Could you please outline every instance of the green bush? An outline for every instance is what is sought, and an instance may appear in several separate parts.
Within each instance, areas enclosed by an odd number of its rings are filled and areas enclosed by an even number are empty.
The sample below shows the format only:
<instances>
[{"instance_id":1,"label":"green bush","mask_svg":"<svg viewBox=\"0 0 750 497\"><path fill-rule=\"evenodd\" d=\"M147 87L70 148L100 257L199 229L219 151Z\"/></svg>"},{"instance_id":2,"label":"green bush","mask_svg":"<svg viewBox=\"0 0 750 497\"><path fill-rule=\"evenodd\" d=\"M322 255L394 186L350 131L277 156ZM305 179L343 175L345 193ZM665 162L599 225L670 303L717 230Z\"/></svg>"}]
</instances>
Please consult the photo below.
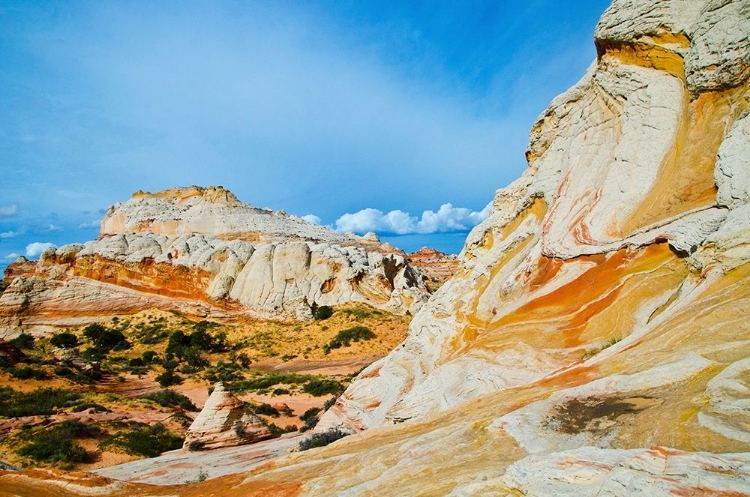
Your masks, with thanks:
<instances>
[{"instance_id":1,"label":"green bush","mask_svg":"<svg viewBox=\"0 0 750 497\"><path fill-rule=\"evenodd\" d=\"M93 324L86 327L82 333L93 341L93 345L85 350L82 354L84 358L94 361L101 361L113 350L125 350L130 348L130 344L120 330L107 329L97 324Z\"/></svg>"},{"instance_id":2,"label":"green bush","mask_svg":"<svg viewBox=\"0 0 750 497\"><path fill-rule=\"evenodd\" d=\"M314 407L307 410L304 414L298 417L305 423L300 430L304 432L313 428L317 425L318 419L317 415L321 410L321 408Z\"/></svg>"},{"instance_id":3,"label":"green bush","mask_svg":"<svg viewBox=\"0 0 750 497\"><path fill-rule=\"evenodd\" d=\"M361 340L369 340L375 338L376 336L369 328L362 326L356 326L351 328L339 331L337 335L328 344L329 349L341 348L343 346L349 346L352 341L357 342Z\"/></svg>"},{"instance_id":4,"label":"green bush","mask_svg":"<svg viewBox=\"0 0 750 497\"><path fill-rule=\"evenodd\" d=\"M315 312L314 319L317 320L325 320L329 318L333 315L333 308L330 306L324 305L317 308Z\"/></svg>"},{"instance_id":5,"label":"green bush","mask_svg":"<svg viewBox=\"0 0 750 497\"><path fill-rule=\"evenodd\" d=\"M93 402L83 402L72 407L71 410L73 412L81 412L85 410L93 409L96 412L110 412L107 408L97 403Z\"/></svg>"},{"instance_id":6,"label":"green bush","mask_svg":"<svg viewBox=\"0 0 750 497\"><path fill-rule=\"evenodd\" d=\"M199 451L203 450L204 446L204 442L198 440L194 440L189 443L188 448L189 451Z\"/></svg>"},{"instance_id":7,"label":"green bush","mask_svg":"<svg viewBox=\"0 0 750 497\"><path fill-rule=\"evenodd\" d=\"M29 366L22 366L18 367L14 367L8 368L8 371L11 376L17 379L26 379L45 380L49 378L49 376L44 370L38 369L33 368Z\"/></svg>"},{"instance_id":8,"label":"green bush","mask_svg":"<svg viewBox=\"0 0 750 497\"><path fill-rule=\"evenodd\" d=\"M121 451L132 455L150 457L155 457L164 452L181 448L184 442L184 438L166 429L160 422L152 426L141 424L134 424L131 431L121 431L110 437L99 444L99 448L103 450Z\"/></svg>"},{"instance_id":9,"label":"green bush","mask_svg":"<svg viewBox=\"0 0 750 497\"><path fill-rule=\"evenodd\" d=\"M284 373L272 372L274 373L263 374L249 379L239 380L232 383L227 387L230 391L236 392L265 390L280 384L288 385L302 384L316 378L315 376L292 373Z\"/></svg>"},{"instance_id":10,"label":"green bush","mask_svg":"<svg viewBox=\"0 0 750 497\"><path fill-rule=\"evenodd\" d=\"M23 349L28 350L33 349L34 345L34 338L30 335L25 333L21 333L20 335L10 340L10 343L19 348L19 349Z\"/></svg>"},{"instance_id":11,"label":"green bush","mask_svg":"<svg viewBox=\"0 0 750 497\"><path fill-rule=\"evenodd\" d=\"M243 379L244 377L239 370L239 366L234 363L226 363L220 360L216 365L208 368L204 373L205 378L212 383L220 381L226 384L229 384L234 381Z\"/></svg>"},{"instance_id":12,"label":"green bush","mask_svg":"<svg viewBox=\"0 0 750 497\"><path fill-rule=\"evenodd\" d=\"M118 347L122 347L121 342L126 342L126 338L122 332L118 330L106 330L95 340L94 345L97 349L104 350L108 352Z\"/></svg>"},{"instance_id":13,"label":"green bush","mask_svg":"<svg viewBox=\"0 0 750 497\"><path fill-rule=\"evenodd\" d=\"M53 346L61 348L75 348L78 344L78 338L73 334L69 332L63 332L53 336L50 340L50 342Z\"/></svg>"},{"instance_id":14,"label":"green bush","mask_svg":"<svg viewBox=\"0 0 750 497\"><path fill-rule=\"evenodd\" d=\"M75 438L95 438L102 434L101 430L96 427L90 427L76 420L70 420L46 427L41 431L32 434L30 442L16 451L19 455L42 461L68 463L86 462L89 457L87 451L75 442Z\"/></svg>"},{"instance_id":15,"label":"green bush","mask_svg":"<svg viewBox=\"0 0 750 497\"><path fill-rule=\"evenodd\" d=\"M102 334L106 331L106 328L102 325L98 323L93 323L86 326L83 330L83 335L87 338L93 343L97 341Z\"/></svg>"},{"instance_id":16,"label":"green bush","mask_svg":"<svg viewBox=\"0 0 750 497\"><path fill-rule=\"evenodd\" d=\"M144 344L149 345L159 343L168 337L169 333L162 324L151 324L153 325L142 326L139 337L139 341Z\"/></svg>"},{"instance_id":17,"label":"green bush","mask_svg":"<svg viewBox=\"0 0 750 497\"><path fill-rule=\"evenodd\" d=\"M351 434L336 428L324 432L320 433L316 433L303 440L299 444L299 450L304 451L313 448L325 446L333 442Z\"/></svg>"},{"instance_id":18,"label":"green bush","mask_svg":"<svg viewBox=\"0 0 750 497\"><path fill-rule=\"evenodd\" d=\"M166 388L160 391L151 393L142 397L156 403L163 407L179 407L185 410L192 411L197 411L197 408L188 397L173 390Z\"/></svg>"},{"instance_id":19,"label":"green bush","mask_svg":"<svg viewBox=\"0 0 750 497\"><path fill-rule=\"evenodd\" d=\"M183 378L176 374L173 369L167 369L161 374L155 377L155 381L157 381L161 386L165 388L167 387L181 384L184 381Z\"/></svg>"},{"instance_id":20,"label":"green bush","mask_svg":"<svg viewBox=\"0 0 750 497\"><path fill-rule=\"evenodd\" d=\"M254 410L255 413L261 415L265 415L273 417L278 417L280 414L278 410L269 404L263 403L256 407Z\"/></svg>"},{"instance_id":21,"label":"green bush","mask_svg":"<svg viewBox=\"0 0 750 497\"><path fill-rule=\"evenodd\" d=\"M59 408L68 406L81 399L80 393L62 389L48 388L40 388L30 392L15 392L11 387L0 387L0 416L5 417L16 417L38 415L50 415L56 413Z\"/></svg>"},{"instance_id":22,"label":"green bush","mask_svg":"<svg viewBox=\"0 0 750 497\"><path fill-rule=\"evenodd\" d=\"M337 395L343 390L343 386L338 381L332 380L311 380L302 387L304 392L317 397L325 395Z\"/></svg>"}]
</instances>

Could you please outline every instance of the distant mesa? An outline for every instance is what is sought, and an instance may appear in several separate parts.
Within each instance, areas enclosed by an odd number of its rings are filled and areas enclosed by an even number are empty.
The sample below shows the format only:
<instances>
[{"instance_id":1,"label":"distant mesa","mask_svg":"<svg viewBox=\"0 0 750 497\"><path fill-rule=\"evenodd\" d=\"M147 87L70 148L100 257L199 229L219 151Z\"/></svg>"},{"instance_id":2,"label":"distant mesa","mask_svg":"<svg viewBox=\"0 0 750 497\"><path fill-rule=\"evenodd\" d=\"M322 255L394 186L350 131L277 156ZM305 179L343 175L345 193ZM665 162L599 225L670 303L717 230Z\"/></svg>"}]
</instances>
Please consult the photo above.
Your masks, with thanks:
<instances>
[{"instance_id":1,"label":"distant mesa","mask_svg":"<svg viewBox=\"0 0 750 497\"><path fill-rule=\"evenodd\" d=\"M136 192L130 200L110 206L102 223L100 239L44 251L38 262L20 260L7 267L4 277L10 285L0 298L0 336L12 336L24 330L43 330L55 325L80 324L111 315L134 313L151 307L177 311L191 316L227 319L241 317L287 321L311 320L314 306L362 302L396 314L415 313L431 294L419 270L411 266L402 251L379 241L376 235L341 235L328 227L312 224L300 218L242 203L226 188L191 186L152 193Z\"/></svg>"},{"instance_id":2,"label":"distant mesa","mask_svg":"<svg viewBox=\"0 0 750 497\"><path fill-rule=\"evenodd\" d=\"M104 236L125 234L148 233L170 236L193 234L216 237L226 240L241 240L250 242L299 240L329 242L343 242L345 238L327 227L311 224L296 216L289 216L283 211L275 212L269 209L262 209L239 201L233 193L220 186L207 188L192 186L169 189L154 193L138 191L128 201L110 206L101 224L100 235Z\"/></svg>"}]
</instances>

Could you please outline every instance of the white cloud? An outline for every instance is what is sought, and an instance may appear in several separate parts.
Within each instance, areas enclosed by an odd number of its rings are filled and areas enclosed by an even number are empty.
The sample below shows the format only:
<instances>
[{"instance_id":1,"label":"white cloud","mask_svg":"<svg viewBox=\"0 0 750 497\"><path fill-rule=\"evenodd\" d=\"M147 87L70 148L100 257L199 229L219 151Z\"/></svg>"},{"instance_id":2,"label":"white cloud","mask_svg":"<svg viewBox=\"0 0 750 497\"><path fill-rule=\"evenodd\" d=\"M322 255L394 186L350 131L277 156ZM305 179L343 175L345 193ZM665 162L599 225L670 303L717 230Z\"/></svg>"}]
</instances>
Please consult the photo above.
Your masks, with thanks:
<instances>
[{"instance_id":1,"label":"white cloud","mask_svg":"<svg viewBox=\"0 0 750 497\"><path fill-rule=\"evenodd\" d=\"M15 237L19 235L19 233L14 231L6 231L8 232L4 232L0 233L0 239L14 238Z\"/></svg>"},{"instance_id":2,"label":"white cloud","mask_svg":"<svg viewBox=\"0 0 750 497\"><path fill-rule=\"evenodd\" d=\"M62 228L52 224L49 224L46 228L45 230L51 232L57 232L62 231Z\"/></svg>"},{"instance_id":3,"label":"white cloud","mask_svg":"<svg viewBox=\"0 0 750 497\"><path fill-rule=\"evenodd\" d=\"M84 229L89 228L99 228L101 225L101 220L93 220L91 221L86 223L82 223L78 225L78 228Z\"/></svg>"},{"instance_id":4,"label":"white cloud","mask_svg":"<svg viewBox=\"0 0 750 497\"><path fill-rule=\"evenodd\" d=\"M19 257L19 254L15 253L10 253L5 256L5 259L14 260Z\"/></svg>"},{"instance_id":5,"label":"white cloud","mask_svg":"<svg viewBox=\"0 0 750 497\"><path fill-rule=\"evenodd\" d=\"M490 211L491 203L480 211L473 211L467 208L453 207L449 202L442 205L438 211L427 210L422 213L421 219L400 210L394 210L385 214L380 210L369 208L364 209L352 214L348 213L340 217L335 223L337 232L345 232L365 233L370 231L383 233L406 234L426 234L442 232L468 231L488 217Z\"/></svg>"},{"instance_id":6,"label":"white cloud","mask_svg":"<svg viewBox=\"0 0 750 497\"><path fill-rule=\"evenodd\" d=\"M16 204L11 204L13 205L5 206L0 206L0 218L5 218L12 217L16 215L18 211L18 205Z\"/></svg>"},{"instance_id":7,"label":"white cloud","mask_svg":"<svg viewBox=\"0 0 750 497\"><path fill-rule=\"evenodd\" d=\"M25 256L31 258L37 257L43 253L46 249L51 247L56 248L56 245L48 242L34 242L27 245Z\"/></svg>"},{"instance_id":8,"label":"white cloud","mask_svg":"<svg viewBox=\"0 0 750 497\"><path fill-rule=\"evenodd\" d=\"M321 218L312 214L307 215L300 217L307 222L313 224L320 225L322 221Z\"/></svg>"}]
</instances>

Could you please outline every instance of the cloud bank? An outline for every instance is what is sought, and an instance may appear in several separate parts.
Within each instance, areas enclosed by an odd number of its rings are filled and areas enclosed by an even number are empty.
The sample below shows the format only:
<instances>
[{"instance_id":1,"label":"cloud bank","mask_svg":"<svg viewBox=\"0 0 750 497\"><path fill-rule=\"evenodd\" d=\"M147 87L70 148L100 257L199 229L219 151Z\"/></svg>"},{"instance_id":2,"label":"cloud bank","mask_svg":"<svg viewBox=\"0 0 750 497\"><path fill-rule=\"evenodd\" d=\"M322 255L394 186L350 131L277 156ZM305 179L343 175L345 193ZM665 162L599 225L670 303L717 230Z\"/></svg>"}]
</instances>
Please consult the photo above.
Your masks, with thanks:
<instances>
[{"instance_id":1,"label":"cloud bank","mask_svg":"<svg viewBox=\"0 0 750 497\"><path fill-rule=\"evenodd\" d=\"M367 208L354 213L346 213L335 222L336 230L340 232L347 232L364 233L368 232L389 233L402 235L411 234L425 234L468 231L488 217L491 207L491 203L480 211L473 211L467 208L459 207L453 207L449 202L441 206L437 212L427 210L423 212L421 218L419 218L401 210L393 210L385 214L379 210L371 208Z\"/></svg>"}]
</instances>

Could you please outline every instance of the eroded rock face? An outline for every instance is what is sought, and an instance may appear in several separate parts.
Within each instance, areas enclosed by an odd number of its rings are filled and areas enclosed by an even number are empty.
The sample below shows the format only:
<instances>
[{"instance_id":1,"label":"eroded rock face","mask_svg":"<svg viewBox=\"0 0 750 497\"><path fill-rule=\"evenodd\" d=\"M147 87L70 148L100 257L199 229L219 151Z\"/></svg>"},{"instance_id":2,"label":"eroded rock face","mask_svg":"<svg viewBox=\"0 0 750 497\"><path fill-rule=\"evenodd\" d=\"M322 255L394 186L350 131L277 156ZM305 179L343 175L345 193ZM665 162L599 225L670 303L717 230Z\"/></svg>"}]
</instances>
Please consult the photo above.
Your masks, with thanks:
<instances>
[{"instance_id":1,"label":"eroded rock face","mask_svg":"<svg viewBox=\"0 0 750 497\"><path fill-rule=\"evenodd\" d=\"M194 442L198 442L202 449L212 449L247 444L270 438L272 434L268 427L235 396L230 392L219 382L215 386L213 391L199 414L188 429L183 448L188 449Z\"/></svg>"},{"instance_id":2,"label":"eroded rock face","mask_svg":"<svg viewBox=\"0 0 750 497\"><path fill-rule=\"evenodd\" d=\"M576 86L553 101L533 127L527 154L530 166L521 179L497 193L491 216L468 236L457 277L449 281L414 320L408 340L390 356L365 371L326 421L340 420L359 429L426 415L487 393L533 381L576 362L583 352L614 338L631 342L649 333L696 299L705 298L717 282L738 278L750 259L749 242L750 132L748 128L748 2L667 1L616 1L605 13L595 32L600 57Z\"/></svg>"},{"instance_id":3,"label":"eroded rock face","mask_svg":"<svg viewBox=\"0 0 750 497\"><path fill-rule=\"evenodd\" d=\"M491 216L468 236L456 273L414 317L407 340L387 357L364 370L315 428L321 431L340 424L362 432L321 449L294 454L245 476L237 492L268 489L293 495L750 495L748 405L750 401L750 293L749 112L750 3L746 0L614 0L596 30L598 58L578 84L552 102L533 127L527 154L529 168L520 179L496 193Z\"/></svg>"},{"instance_id":4,"label":"eroded rock face","mask_svg":"<svg viewBox=\"0 0 750 497\"><path fill-rule=\"evenodd\" d=\"M683 449L723 452L750 450L750 429L741 406L750 400L743 377L750 350L750 328L747 311L750 299L750 129L748 123L750 92L750 1L617 1L604 13L595 33L599 58L575 86L555 99L534 125L527 153L529 168L516 182L497 192L490 217L469 234L456 275L444 285L413 320L407 340L384 359L367 368L319 423L319 431L338 425L360 430L425 418L497 392L545 386L557 392L497 418L488 429L502 437L510 437L528 453L551 453L591 445L609 449L647 447L661 443ZM711 400L702 406L700 396Z\"/></svg>"},{"instance_id":5,"label":"eroded rock face","mask_svg":"<svg viewBox=\"0 0 750 497\"><path fill-rule=\"evenodd\" d=\"M231 193L220 188L205 189L193 187L150 194L137 193L130 201L111 208L102 224L102 237L94 241L46 250L36 264L25 262L10 265L6 273L14 275L14 282L0 298L0 336L12 335L25 328L39 330L64 320L66 324L113 314L135 312L152 307L177 310L192 315L222 317L241 314L264 319L287 320L306 320L312 318L311 306L363 302L394 313L416 312L430 294L418 272L409 265L403 253L374 239L340 235L324 227L240 203Z\"/></svg>"}]
</instances>

